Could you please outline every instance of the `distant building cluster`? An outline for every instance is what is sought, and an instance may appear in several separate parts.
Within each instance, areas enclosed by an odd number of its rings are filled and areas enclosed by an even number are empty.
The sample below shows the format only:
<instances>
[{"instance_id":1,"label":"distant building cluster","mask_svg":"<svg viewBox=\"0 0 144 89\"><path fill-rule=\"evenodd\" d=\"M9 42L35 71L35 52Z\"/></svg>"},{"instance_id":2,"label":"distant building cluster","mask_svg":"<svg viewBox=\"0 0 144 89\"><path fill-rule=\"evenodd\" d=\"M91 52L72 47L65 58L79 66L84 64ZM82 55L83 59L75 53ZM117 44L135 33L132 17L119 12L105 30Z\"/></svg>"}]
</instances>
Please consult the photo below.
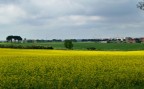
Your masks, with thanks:
<instances>
[{"instance_id":1,"label":"distant building cluster","mask_svg":"<svg viewBox=\"0 0 144 89\"><path fill-rule=\"evenodd\" d=\"M144 43L144 38L136 38L126 37L126 43Z\"/></svg>"}]
</instances>

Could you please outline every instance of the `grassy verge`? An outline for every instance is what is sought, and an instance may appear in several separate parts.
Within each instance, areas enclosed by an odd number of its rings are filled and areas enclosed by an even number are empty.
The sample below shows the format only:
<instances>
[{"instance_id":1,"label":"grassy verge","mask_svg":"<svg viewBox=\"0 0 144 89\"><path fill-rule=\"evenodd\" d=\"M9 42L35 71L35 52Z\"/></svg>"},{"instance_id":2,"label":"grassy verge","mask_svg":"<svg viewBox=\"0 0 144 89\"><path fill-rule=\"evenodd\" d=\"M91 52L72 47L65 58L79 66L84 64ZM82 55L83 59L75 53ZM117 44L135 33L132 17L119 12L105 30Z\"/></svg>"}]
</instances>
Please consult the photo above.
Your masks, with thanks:
<instances>
[{"instance_id":1,"label":"grassy verge","mask_svg":"<svg viewBox=\"0 0 144 89\"><path fill-rule=\"evenodd\" d=\"M117 50L118 51L129 51L140 50L144 50L144 44L136 43L131 44L133 43L105 43L107 44L103 43L87 42L73 42L74 47L72 48L75 50L88 50L86 49L93 47L91 48L96 48L96 50L105 51L111 51L109 50L113 51ZM64 47L64 43L62 42L48 42L44 43L0 43L0 48L2 44L2 47L5 46L11 47L12 49L12 47L17 48L29 48L36 49L34 48L45 49L51 48L58 49L67 49Z\"/></svg>"}]
</instances>

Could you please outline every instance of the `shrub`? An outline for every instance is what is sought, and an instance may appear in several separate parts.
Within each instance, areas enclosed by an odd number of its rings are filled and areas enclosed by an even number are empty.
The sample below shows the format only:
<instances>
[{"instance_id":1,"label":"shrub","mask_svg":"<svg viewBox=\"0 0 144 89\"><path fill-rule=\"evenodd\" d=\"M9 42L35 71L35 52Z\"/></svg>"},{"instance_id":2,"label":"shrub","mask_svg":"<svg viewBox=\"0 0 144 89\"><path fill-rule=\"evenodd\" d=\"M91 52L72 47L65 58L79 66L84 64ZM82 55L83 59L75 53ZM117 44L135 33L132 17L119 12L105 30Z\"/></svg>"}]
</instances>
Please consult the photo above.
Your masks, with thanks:
<instances>
[{"instance_id":1,"label":"shrub","mask_svg":"<svg viewBox=\"0 0 144 89\"><path fill-rule=\"evenodd\" d=\"M94 47L90 47L86 49L90 50L96 50L96 48Z\"/></svg>"},{"instance_id":2,"label":"shrub","mask_svg":"<svg viewBox=\"0 0 144 89\"><path fill-rule=\"evenodd\" d=\"M65 40L64 42L64 46L68 49L72 49L73 47L73 45L72 40Z\"/></svg>"}]
</instances>

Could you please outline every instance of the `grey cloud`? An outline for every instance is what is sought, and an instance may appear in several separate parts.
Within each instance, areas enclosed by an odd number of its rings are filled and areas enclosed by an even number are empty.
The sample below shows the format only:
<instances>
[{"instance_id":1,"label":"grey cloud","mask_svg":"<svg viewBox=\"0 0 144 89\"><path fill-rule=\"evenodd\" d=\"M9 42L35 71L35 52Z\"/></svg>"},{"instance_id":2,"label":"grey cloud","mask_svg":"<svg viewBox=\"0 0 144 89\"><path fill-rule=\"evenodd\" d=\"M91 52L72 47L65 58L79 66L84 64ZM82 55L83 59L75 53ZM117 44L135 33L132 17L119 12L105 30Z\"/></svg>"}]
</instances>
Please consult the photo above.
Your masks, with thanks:
<instances>
[{"instance_id":1,"label":"grey cloud","mask_svg":"<svg viewBox=\"0 0 144 89\"><path fill-rule=\"evenodd\" d=\"M0 0L0 4L19 4L23 2L23 0ZM29 0L25 0L27 1Z\"/></svg>"},{"instance_id":2,"label":"grey cloud","mask_svg":"<svg viewBox=\"0 0 144 89\"><path fill-rule=\"evenodd\" d=\"M16 29L17 25L18 25L22 26L21 31L19 29L18 33L22 35L28 34L25 36L32 37L38 37L43 38L43 36L51 35L53 34L55 35L50 37L52 38L56 38L57 33L58 34L60 39L61 38L69 38L73 37L80 38L85 37L89 38L92 37L96 37L93 35L97 35L99 37L112 37L117 36L118 33L120 37L121 36L142 36L143 28L144 19L143 12L138 10L136 7L137 1L138 0L108 0L110 1L102 0L0 0L0 4L8 6L6 5L12 4L21 9L18 10L24 10L22 11L26 13L25 17L19 18L17 18L17 24L16 22L14 26L8 25L6 26L10 28L5 28L3 29L10 29L9 32L11 31L10 30ZM105 19L102 20L94 21L87 21L85 24L75 25L76 21L83 21L83 19L82 19L71 21L69 21L73 19L66 18L70 16L83 16L81 17L98 16L99 16ZM57 18L60 18L63 17L68 20L62 21ZM25 34L19 32L23 32L26 31ZM133 34L129 32L132 30ZM41 34L39 33L43 34L45 35L39 35ZM59 34L63 34L64 35L59 35ZM25 30L25 28L27 29L29 30ZM85 32L85 34L81 33Z\"/></svg>"},{"instance_id":3,"label":"grey cloud","mask_svg":"<svg viewBox=\"0 0 144 89\"><path fill-rule=\"evenodd\" d=\"M19 2L19 0L0 0L0 3L6 3L4 4L11 3Z\"/></svg>"}]
</instances>

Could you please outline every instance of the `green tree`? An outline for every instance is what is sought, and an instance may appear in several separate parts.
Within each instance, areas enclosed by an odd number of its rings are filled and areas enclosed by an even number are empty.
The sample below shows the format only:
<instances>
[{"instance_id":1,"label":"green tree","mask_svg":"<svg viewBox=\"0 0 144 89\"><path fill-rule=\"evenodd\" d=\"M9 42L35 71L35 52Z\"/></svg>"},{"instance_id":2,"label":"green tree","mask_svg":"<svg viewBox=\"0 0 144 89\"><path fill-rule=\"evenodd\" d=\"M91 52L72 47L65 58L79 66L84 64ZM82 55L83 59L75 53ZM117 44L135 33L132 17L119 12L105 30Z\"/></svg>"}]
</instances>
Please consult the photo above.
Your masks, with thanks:
<instances>
[{"instance_id":1,"label":"green tree","mask_svg":"<svg viewBox=\"0 0 144 89\"><path fill-rule=\"evenodd\" d=\"M13 36L11 35L6 37L7 42L12 42L13 38Z\"/></svg>"},{"instance_id":2,"label":"green tree","mask_svg":"<svg viewBox=\"0 0 144 89\"><path fill-rule=\"evenodd\" d=\"M14 36L14 39L18 41L18 42L22 41L22 38L19 36Z\"/></svg>"},{"instance_id":3,"label":"green tree","mask_svg":"<svg viewBox=\"0 0 144 89\"><path fill-rule=\"evenodd\" d=\"M14 39L15 43L17 40L18 42L22 41L22 38L19 36L15 36L11 35L7 37L6 36L6 40L9 42L12 42Z\"/></svg>"},{"instance_id":4,"label":"green tree","mask_svg":"<svg viewBox=\"0 0 144 89\"><path fill-rule=\"evenodd\" d=\"M65 40L64 42L64 46L68 49L72 49L73 47L73 45L72 40Z\"/></svg>"}]
</instances>

